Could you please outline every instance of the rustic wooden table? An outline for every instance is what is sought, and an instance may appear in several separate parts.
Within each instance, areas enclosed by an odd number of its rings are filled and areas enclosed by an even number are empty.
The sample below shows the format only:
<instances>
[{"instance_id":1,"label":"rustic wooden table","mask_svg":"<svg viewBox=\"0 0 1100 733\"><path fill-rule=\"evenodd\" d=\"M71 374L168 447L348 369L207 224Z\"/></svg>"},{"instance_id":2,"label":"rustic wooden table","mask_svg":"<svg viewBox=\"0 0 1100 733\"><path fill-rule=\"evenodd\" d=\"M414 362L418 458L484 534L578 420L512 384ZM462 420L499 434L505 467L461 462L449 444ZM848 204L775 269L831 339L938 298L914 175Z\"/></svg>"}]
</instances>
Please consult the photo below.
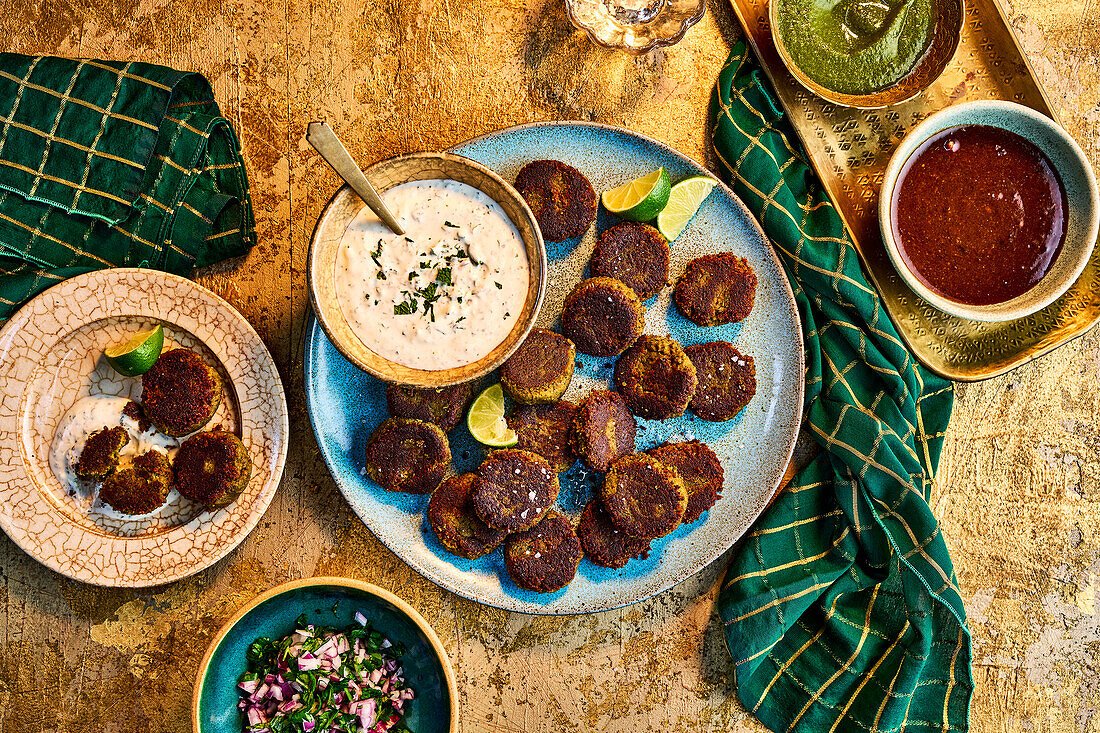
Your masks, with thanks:
<instances>
[{"instance_id":1,"label":"rustic wooden table","mask_svg":"<svg viewBox=\"0 0 1100 733\"><path fill-rule=\"evenodd\" d=\"M599 50L570 28L558 0L0 0L0 48L23 52L152 61L204 72L243 140L261 241L245 260L200 277L247 316L267 342L283 374L292 416L292 441L283 483L263 522L237 550L205 573L150 592L99 589L67 580L41 567L0 534L0 732L188 731L192 680L205 646L223 621L253 595L288 579L325 574L364 578L393 590L423 612L444 639L459 676L462 731L642 731L763 730L739 704L730 682L732 668L713 609L722 561L655 599L618 611L568 618L529 617L491 609L442 591L412 571L375 540L347 507L320 459L305 411L301 378L303 321L308 305L304 271L311 226L338 181L304 142L305 124L316 117L330 120L362 163L400 152L444 147L499 127L534 120L583 118L617 124L651 135L702 161L708 157L704 110L715 76L740 30L725 0L712 0L706 17L673 49L633 58ZM990 382L960 386L933 504L953 553L974 636L976 691L971 719L975 731L1099 731L1100 725L1100 340L1094 331L1037 362ZM1006 9L1057 109L1095 163L1100 162L1100 28L1095 0L1015 0Z\"/></svg>"}]
</instances>

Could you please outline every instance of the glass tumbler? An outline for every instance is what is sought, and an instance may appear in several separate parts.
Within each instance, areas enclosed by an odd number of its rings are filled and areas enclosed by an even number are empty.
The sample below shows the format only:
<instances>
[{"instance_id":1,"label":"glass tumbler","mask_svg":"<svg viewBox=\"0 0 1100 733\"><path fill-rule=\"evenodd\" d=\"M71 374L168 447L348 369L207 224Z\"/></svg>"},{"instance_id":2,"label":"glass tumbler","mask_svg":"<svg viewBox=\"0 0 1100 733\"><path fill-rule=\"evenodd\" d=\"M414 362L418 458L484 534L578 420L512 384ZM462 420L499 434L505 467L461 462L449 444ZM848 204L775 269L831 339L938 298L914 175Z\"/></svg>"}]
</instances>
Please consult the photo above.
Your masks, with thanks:
<instances>
[{"instance_id":1,"label":"glass tumbler","mask_svg":"<svg viewBox=\"0 0 1100 733\"><path fill-rule=\"evenodd\" d=\"M702 18L705 12L705 0L564 0L572 24L585 31L594 42L604 47L639 54L678 42L692 25Z\"/></svg>"}]
</instances>

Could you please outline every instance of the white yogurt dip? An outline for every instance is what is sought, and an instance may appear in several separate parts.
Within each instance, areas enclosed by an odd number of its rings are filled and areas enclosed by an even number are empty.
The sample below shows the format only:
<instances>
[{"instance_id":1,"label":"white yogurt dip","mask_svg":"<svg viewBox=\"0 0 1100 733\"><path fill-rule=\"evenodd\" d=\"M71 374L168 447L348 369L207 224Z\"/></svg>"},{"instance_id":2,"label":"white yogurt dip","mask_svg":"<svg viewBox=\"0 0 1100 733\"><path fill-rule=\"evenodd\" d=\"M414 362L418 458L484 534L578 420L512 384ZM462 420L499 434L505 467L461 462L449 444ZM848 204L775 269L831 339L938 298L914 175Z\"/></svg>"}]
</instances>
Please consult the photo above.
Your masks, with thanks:
<instances>
[{"instance_id":1,"label":"white yogurt dip","mask_svg":"<svg viewBox=\"0 0 1100 733\"><path fill-rule=\"evenodd\" d=\"M95 503L97 496L95 489L97 482L85 481L76 475L75 468L88 436L101 429L121 426L127 430L130 440L120 451L120 466L125 466L138 454L154 449L167 453L174 451L180 444L177 440L159 433L152 427L141 433L137 422L121 413L130 400L126 397L106 395L94 395L78 400L61 419L54 435L49 456L49 465L54 475L70 495L84 500L89 508Z\"/></svg>"},{"instance_id":2,"label":"white yogurt dip","mask_svg":"<svg viewBox=\"0 0 1100 733\"><path fill-rule=\"evenodd\" d=\"M335 287L339 305L351 329L366 346L380 356L402 365L427 370L439 370L467 365L484 357L505 339L521 315L527 295L530 274L526 252L520 234L499 205L479 189L450 179L408 182L385 191L380 196L406 232L404 236L395 235L365 206L345 231L335 263Z\"/></svg>"}]
</instances>

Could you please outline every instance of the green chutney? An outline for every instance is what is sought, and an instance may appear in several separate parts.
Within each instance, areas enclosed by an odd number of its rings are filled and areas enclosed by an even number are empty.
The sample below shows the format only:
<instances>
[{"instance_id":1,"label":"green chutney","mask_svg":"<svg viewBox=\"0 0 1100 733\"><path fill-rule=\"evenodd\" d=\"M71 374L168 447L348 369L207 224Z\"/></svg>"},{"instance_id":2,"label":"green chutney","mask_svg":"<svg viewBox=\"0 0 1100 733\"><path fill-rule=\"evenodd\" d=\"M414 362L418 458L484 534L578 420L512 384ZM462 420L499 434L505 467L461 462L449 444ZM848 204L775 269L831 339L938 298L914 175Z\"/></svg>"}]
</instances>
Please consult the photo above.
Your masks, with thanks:
<instances>
[{"instance_id":1,"label":"green chutney","mask_svg":"<svg viewBox=\"0 0 1100 733\"><path fill-rule=\"evenodd\" d=\"M777 3L777 32L788 53L800 69L811 79L829 90L850 94L867 94L883 90L907 76L923 57L933 38L935 29L934 0L770 0Z\"/></svg>"}]
</instances>

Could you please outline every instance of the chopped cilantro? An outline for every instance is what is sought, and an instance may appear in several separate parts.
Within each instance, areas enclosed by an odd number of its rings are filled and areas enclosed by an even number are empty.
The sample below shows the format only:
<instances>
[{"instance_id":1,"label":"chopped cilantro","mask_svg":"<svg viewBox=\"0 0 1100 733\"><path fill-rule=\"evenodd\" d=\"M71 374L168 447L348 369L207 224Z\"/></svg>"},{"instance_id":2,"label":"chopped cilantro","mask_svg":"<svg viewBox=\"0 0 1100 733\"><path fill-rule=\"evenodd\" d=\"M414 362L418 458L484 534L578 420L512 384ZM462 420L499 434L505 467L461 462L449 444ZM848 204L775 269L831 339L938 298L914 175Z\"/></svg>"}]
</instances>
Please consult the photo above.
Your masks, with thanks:
<instances>
[{"instance_id":1,"label":"chopped cilantro","mask_svg":"<svg viewBox=\"0 0 1100 733\"><path fill-rule=\"evenodd\" d=\"M502 289L502 284L498 282L494 281L494 284L498 290Z\"/></svg>"}]
</instances>

